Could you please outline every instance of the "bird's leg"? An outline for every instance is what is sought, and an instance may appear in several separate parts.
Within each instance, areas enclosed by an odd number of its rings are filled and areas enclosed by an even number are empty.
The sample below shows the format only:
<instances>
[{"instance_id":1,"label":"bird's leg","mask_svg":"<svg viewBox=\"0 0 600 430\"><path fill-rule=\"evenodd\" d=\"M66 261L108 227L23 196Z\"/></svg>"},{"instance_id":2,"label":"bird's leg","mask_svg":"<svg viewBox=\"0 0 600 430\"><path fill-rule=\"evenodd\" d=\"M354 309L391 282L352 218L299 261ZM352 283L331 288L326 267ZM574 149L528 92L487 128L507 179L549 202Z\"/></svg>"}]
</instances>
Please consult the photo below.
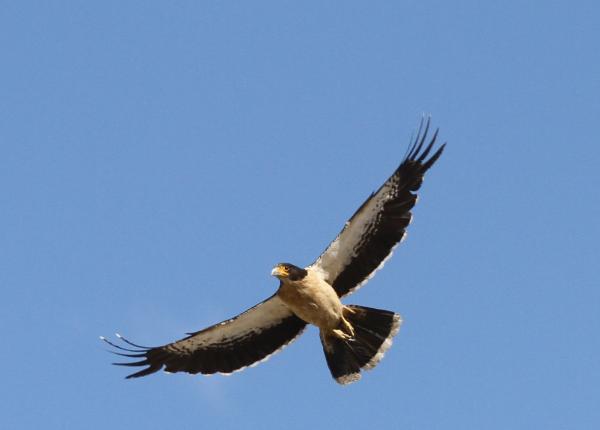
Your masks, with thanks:
<instances>
[{"instance_id":1,"label":"bird's leg","mask_svg":"<svg viewBox=\"0 0 600 430\"><path fill-rule=\"evenodd\" d=\"M345 318L344 314L355 314L356 310L352 308L345 306L343 307L342 318L342 322L344 330L347 334L348 332L352 338L355 336L355 332L353 327L351 323Z\"/></svg>"},{"instance_id":2,"label":"bird's leg","mask_svg":"<svg viewBox=\"0 0 600 430\"><path fill-rule=\"evenodd\" d=\"M335 336L343 340L352 340L353 338L353 337L347 334L340 329L336 329L332 330L332 332Z\"/></svg>"},{"instance_id":3,"label":"bird's leg","mask_svg":"<svg viewBox=\"0 0 600 430\"><path fill-rule=\"evenodd\" d=\"M350 337L354 339L355 333L354 329L350 322L343 317L342 318L342 323L344 327L346 332L349 333Z\"/></svg>"},{"instance_id":4,"label":"bird's leg","mask_svg":"<svg viewBox=\"0 0 600 430\"><path fill-rule=\"evenodd\" d=\"M334 335L344 340L350 340L354 339L355 332L353 327L349 321L342 316L340 324L340 328L332 330Z\"/></svg>"}]
</instances>

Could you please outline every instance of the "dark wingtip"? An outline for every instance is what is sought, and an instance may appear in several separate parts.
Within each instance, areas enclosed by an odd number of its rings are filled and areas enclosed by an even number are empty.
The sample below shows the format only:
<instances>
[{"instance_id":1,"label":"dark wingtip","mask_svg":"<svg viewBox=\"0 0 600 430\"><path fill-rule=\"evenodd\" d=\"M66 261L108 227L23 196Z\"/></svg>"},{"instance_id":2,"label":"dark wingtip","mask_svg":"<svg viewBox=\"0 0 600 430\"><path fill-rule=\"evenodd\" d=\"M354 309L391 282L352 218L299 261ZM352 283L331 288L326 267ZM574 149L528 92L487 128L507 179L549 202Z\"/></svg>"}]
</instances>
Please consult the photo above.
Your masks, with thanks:
<instances>
[{"instance_id":1,"label":"dark wingtip","mask_svg":"<svg viewBox=\"0 0 600 430\"><path fill-rule=\"evenodd\" d=\"M430 125L431 117L427 116L426 122L425 120L425 116L422 116L416 136L414 141L410 147L408 155L406 157L407 160L413 160L415 156L419 153L426 139Z\"/></svg>"},{"instance_id":2,"label":"dark wingtip","mask_svg":"<svg viewBox=\"0 0 600 430\"><path fill-rule=\"evenodd\" d=\"M123 347L114 343L110 341L105 337L104 336L100 336L100 340L101 340L111 346L120 350L130 352L137 353L141 353L146 351L150 349L149 348L137 349L132 349Z\"/></svg>"},{"instance_id":3,"label":"dark wingtip","mask_svg":"<svg viewBox=\"0 0 600 430\"><path fill-rule=\"evenodd\" d=\"M442 154L446 146L446 142L440 146L440 147L423 165L423 170L425 171L429 169L438 159Z\"/></svg>"},{"instance_id":4,"label":"dark wingtip","mask_svg":"<svg viewBox=\"0 0 600 430\"><path fill-rule=\"evenodd\" d=\"M135 367L144 366L150 363L147 361L149 360L145 359L140 361L134 362L129 362L121 363L119 362L111 363L112 365L130 367Z\"/></svg>"},{"instance_id":5,"label":"dark wingtip","mask_svg":"<svg viewBox=\"0 0 600 430\"><path fill-rule=\"evenodd\" d=\"M137 358L146 357L147 353L146 352L142 353L134 354L129 354L121 353L114 351L107 351L109 352L116 355L131 358Z\"/></svg>"},{"instance_id":6,"label":"dark wingtip","mask_svg":"<svg viewBox=\"0 0 600 430\"><path fill-rule=\"evenodd\" d=\"M147 368L142 370L135 373L129 375L124 378L126 379L132 379L141 377L152 374L158 371L163 366L161 365L151 365Z\"/></svg>"},{"instance_id":7,"label":"dark wingtip","mask_svg":"<svg viewBox=\"0 0 600 430\"><path fill-rule=\"evenodd\" d=\"M146 350L148 350L153 348L155 347L142 346L134 343L130 341L118 333L115 334L115 335L124 342L132 346Z\"/></svg>"},{"instance_id":8,"label":"dark wingtip","mask_svg":"<svg viewBox=\"0 0 600 430\"><path fill-rule=\"evenodd\" d=\"M435 143L439 132L439 127L434 133L434 134L429 144L417 160L420 163L422 163L428 155Z\"/></svg>"},{"instance_id":9,"label":"dark wingtip","mask_svg":"<svg viewBox=\"0 0 600 430\"><path fill-rule=\"evenodd\" d=\"M431 117L429 116L423 116L420 123L417 134L413 141L409 147L408 153L405 158L403 164L409 162L415 162L421 165L422 172L427 171L437 160L441 155L447 143L442 144L432 156L428 160L427 158L434 147L438 137L439 132L439 128L436 129L428 144L424 147L430 127Z\"/></svg>"},{"instance_id":10,"label":"dark wingtip","mask_svg":"<svg viewBox=\"0 0 600 430\"><path fill-rule=\"evenodd\" d=\"M144 358L140 361L126 362L116 362L111 364L118 366L131 367L148 366L148 367L130 375L126 376L126 379L136 378L157 372L162 366L163 364L151 363L148 357L148 352L154 349L154 348L139 345L132 342L117 333L117 338L128 345L135 347L136 349L128 348L115 344L103 336L100 336L100 339L112 347L122 351L128 352L126 353L108 350L113 354L129 358Z\"/></svg>"}]
</instances>

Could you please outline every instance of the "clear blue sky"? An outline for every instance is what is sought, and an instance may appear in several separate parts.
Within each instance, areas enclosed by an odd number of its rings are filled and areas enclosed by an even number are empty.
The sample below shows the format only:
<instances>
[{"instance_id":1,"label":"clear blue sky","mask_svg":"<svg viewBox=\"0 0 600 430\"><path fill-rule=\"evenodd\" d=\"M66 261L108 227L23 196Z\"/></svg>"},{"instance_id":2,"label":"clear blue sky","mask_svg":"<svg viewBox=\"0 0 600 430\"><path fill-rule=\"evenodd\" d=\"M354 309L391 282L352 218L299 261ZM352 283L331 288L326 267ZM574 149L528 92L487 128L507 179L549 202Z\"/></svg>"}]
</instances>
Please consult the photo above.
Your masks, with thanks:
<instances>
[{"instance_id":1,"label":"clear blue sky","mask_svg":"<svg viewBox=\"0 0 600 430\"><path fill-rule=\"evenodd\" d=\"M595 429L600 427L600 276L600 192L598 122L600 118L599 5L591 1L436 2L419 0L390 2L116 2L3 2L0 14L0 196L1 365L0 427L8 429L205 428L285 428L520 429ZM283 260L306 266L319 254L362 201L397 166L423 113L430 113L448 149L426 178L407 239L372 282L345 302L396 310L406 321L382 364L353 386L340 387L330 378L315 329L264 364L229 377L156 374L140 380L124 381L128 369L114 367L98 336L119 332L142 344L160 344L234 315L273 293L278 283L269 275L272 264Z\"/></svg>"}]
</instances>

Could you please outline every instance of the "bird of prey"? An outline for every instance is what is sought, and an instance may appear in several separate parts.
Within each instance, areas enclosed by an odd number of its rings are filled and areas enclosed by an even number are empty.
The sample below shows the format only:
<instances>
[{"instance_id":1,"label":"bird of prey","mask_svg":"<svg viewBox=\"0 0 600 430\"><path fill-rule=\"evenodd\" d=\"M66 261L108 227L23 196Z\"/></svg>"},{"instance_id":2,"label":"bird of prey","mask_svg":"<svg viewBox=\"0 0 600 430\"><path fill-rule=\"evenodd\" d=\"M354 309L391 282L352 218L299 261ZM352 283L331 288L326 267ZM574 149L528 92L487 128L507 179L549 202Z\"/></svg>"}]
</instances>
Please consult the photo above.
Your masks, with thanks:
<instances>
[{"instance_id":1,"label":"bird of prey","mask_svg":"<svg viewBox=\"0 0 600 430\"><path fill-rule=\"evenodd\" d=\"M430 119L424 124L421 120L421 126L405 157L399 166L377 191L371 194L349 220L335 239L311 265L301 268L289 263L278 263L270 273L280 280L278 291L269 298L235 317L193 333L180 340L159 347L146 347L135 344L117 334L123 345L118 345L102 337L104 341L117 349L116 354L140 360L113 364L144 368L126 377L135 378L151 374L163 368L167 372L186 372L192 374L228 374L265 360L298 337L309 323L318 327L327 364L334 379L342 385L360 380L362 370L371 369L379 363L399 329L402 319L394 312L355 305L343 305L340 299L350 294L366 283L383 264L403 237L412 217L411 211L417 200L416 194L422 183L424 175L442 154L445 143L432 153L438 132L427 142Z\"/></svg>"}]
</instances>

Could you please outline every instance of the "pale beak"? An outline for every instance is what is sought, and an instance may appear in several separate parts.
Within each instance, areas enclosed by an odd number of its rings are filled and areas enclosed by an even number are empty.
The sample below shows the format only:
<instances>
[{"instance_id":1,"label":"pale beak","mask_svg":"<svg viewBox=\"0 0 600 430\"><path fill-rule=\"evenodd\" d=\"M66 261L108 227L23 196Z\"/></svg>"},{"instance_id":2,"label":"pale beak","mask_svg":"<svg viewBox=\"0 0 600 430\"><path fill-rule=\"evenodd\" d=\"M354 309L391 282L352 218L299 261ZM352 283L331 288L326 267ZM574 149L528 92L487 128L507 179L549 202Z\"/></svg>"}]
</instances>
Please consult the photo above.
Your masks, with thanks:
<instances>
[{"instance_id":1,"label":"pale beak","mask_svg":"<svg viewBox=\"0 0 600 430\"><path fill-rule=\"evenodd\" d=\"M282 270L280 266L276 266L272 269L271 274L273 276L278 277L285 276L285 274L283 270Z\"/></svg>"}]
</instances>

